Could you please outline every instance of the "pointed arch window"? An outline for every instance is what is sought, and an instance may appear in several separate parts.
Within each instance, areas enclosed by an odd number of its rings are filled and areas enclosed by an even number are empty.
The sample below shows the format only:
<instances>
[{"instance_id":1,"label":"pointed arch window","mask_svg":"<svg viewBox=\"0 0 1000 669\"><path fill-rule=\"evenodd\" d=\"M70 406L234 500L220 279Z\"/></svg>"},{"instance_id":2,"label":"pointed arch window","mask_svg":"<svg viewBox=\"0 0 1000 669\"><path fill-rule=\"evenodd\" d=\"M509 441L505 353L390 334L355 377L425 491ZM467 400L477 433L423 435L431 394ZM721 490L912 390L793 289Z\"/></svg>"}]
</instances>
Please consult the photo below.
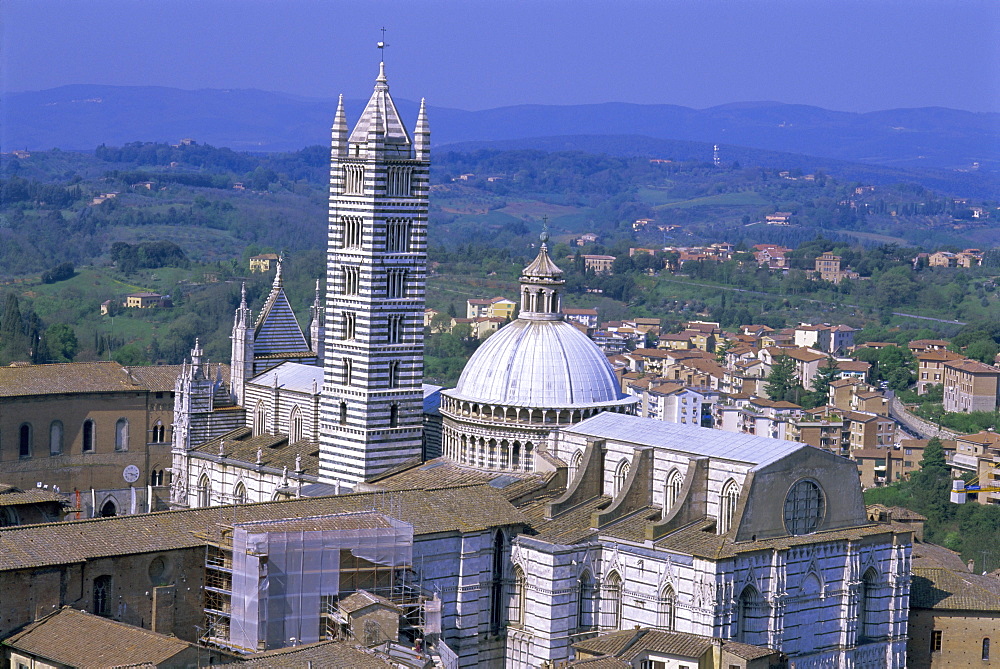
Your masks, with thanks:
<instances>
[{"instance_id":1,"label":"pointed arch window","mask_svg":"<svg viewBox=\"0 0 1000 669\"><path fill-rule=\"evenodd\" d=\"M234 492L234 502L238 504L246 504L248 501L248 497L246 487L241 480L236 486Z\"/></svg>"},{"instance_id":2,"label":"pointed arch window","mask_svg":"<svg viewBox=\"0 0 1000 669\"><path fill-rule=\"evenodd\" d=\"M868 568L863 575L859 586L858 607L858 632L859 642L869 641L878 638L878 605L876 601L878 582L878 574L874 568Z\"/></svg>"},{"instance_id":3,"label":"pointed arch window","mask_svg":"<svg viewBox=\"0 0 1000 669\"><path fill-rule=\"evenodd\" d=\"M492 564L492 573L490 597L490 628L495 633L499 633L505 623L506 617L504 609L504 590L505 580L504 576L506 560L505 552L506 546L505 538L503 532L497 531L493 539Z\"/></svg>"},{"instance_id":4,"label":"pointed arch window","mask_svg":"<svg viewBox=\"0 0 1000 669\"><path fill-rule=\"evenodd\" d=\"M758 590L752 585L747 585L739 595L737 610L737 641L753 645L766 645L764 637L766 629L766 613L762 597Z\"/></svg>"},{"instance_id":5,"label":"pointed arch window","mask_svg":"<svg viewBox=\"0 0 1000 669\"><path fill-rule=\"evenodd\" d=\"M572 464L572 480L574 481L580 476L583 460L583 452L578 450L573 457Z\"/></svg>"},{"instance_id":6,"label":"pointed arch window","mask_svg":"<svg viewBox=\"0 0 1000 669\"><path fill-rule=\"evenodd\" d=\"M665 585L660 594L658 604L658 616L657 625L659 629L670 631L675 629L676 596L674 590L670 585Z\"/></svg>"},{"instance_id":7,"label":"pointed arch window","mask_svg":"<svg viewBox=\"0 0 1000 669\"><path fill-rule=\"evenodd\" d=\"M625 489L625 485L630 471L630 463L627 458L623 458L619 463L615 470L613 495L616 497Z\"/></svg>"},{"instance_id":8,"label":"pointed arch window","mask_svg":"<svg viewBox=\"0 0 1000 669\"><path fill-rule=\"evenodd\" d=\"M601 604L600 608L601 618L601 628L614 630L620 628L622 615L622 580L617 572L612 571L607 577L601 590Z\"/></svg>"},{"instance_id":9,"label":"pointed arch window","mask_svg":"<svg viewBox=\"0 0 1000 669\"><path fill-rule=\"evenodd\" d=\"M63 447L64 429L62 421L54 420L50 425L50 456L57 456L63 454Z\"/></svg>"},{"instance_id":10,"label":"pointed arch window","mask_svg":"<svg viewBox=\"0 0 1000 669\"><path fill-rule=\"evenodd\" d=\"M254 436L259 436L265 434L267 422L267 412L263 401L258 401L254 414Z\"/></svg>"},{"instance_id":11,"label":"pointed arch window","mask_svg":"<svg viewBox=\"0 0 1000 669\"><path fill-rule=\"evenodd\" d=\"M720 506L718 524L718 533L723 534L728 533L733 526L735 519L736 509L740 493L739 486L734 480L730 479L723 487L720 502Z\"/></svg>"},{"instance_id":12,"label":"pointed arch window","mask_svg":"<svg viewBox=\"0 0 1000 669\"><path fill-rule=\"evenodd\" d=\"M303 420L298 404L291 409L289 419L289 443L291 444L302 440L303 436Z\"/></svg>"},{"instance_id":13,"label":"pointed arch window","mask_svg":"<svg viewBox=\"0 0 1000 669\"><path fill-rule=\"evenodd\" d=\"M598 601L596 584L589 571L585 570L580 577L578 608L578 630L585 631L595 629L597 625L597 605Z\"/></svg>"},{"instance_id":14,"label":"pointed arch window","mask_svg":"<svg viewBox=\"0 0 1000 669\"><path fill-rule=\"evenodd\" d=\"M118 514L118 509L114 499L108 498L102 506L99 513L100 517L116 517Z\"/></svg>"},{"instance_id":15,"label":"pointed arch window","mask_svg":"<svg viewBox=\"0 0 1000 669\"><path fill-rule=\"evenodd\" d=\"M115 451L127 451L129 446L129 424L127 419L123 417L117 420L115 428Z\"/></svg>"},{"instance_id":16,"label":"pointed arch window","mask_svg":"<svg viewBox=\"0 0 1000 669\"><path fill-rule=\"evenodd\" d=\"M681 489L683 484L683 478L678 470L675 468L668 474L665 492L664 514L668 512L673 508L680 498Z\"/></svg>"},{"instance_id":17,"label":"pointed arch window","mask_svg":"<svg viewBox=\"0 0 1000 669\"><path fill-rule=\"evenodd\" d=\"M198 507L209 507L211 504L211 499L212 491L211 482L207 474L202 474L199 480L198 489Z\"/></svg>"},{"instance_id":18,"label":"pointed arch window","mask_svg":"<svg viewBox=\"0 0 1000 669\"><path fill-rule=\"evenodd\" d=\"M520 626L524 624L526 592L526 583L524 571L519 566L515 566L513 570L513 575L508 600L508 621L510 625Z\"/></svg>"}]
</instances>

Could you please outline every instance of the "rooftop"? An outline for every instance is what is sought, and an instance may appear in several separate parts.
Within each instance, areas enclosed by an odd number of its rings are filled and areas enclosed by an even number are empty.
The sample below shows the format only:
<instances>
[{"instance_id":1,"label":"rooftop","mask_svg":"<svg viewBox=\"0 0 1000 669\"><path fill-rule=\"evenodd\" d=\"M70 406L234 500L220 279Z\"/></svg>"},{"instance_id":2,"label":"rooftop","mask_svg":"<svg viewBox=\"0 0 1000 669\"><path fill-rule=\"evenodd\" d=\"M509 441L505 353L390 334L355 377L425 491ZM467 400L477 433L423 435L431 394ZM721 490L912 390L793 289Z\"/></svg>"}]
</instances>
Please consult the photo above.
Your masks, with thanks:
<instances>
[{"instance_id":1,"label":"rooftop","mask_svg":"<svg viewBox=\"0 0 1000 669\"><path fill-rule=\"evenodd\" d=\"M576 434L663 448L695 455L701 455L754 465L763 465L780 459L799 449L810 447L800 443L654 420L631 415L603 412L563 431L567 434Z\"/></svg>"}]
</instances>

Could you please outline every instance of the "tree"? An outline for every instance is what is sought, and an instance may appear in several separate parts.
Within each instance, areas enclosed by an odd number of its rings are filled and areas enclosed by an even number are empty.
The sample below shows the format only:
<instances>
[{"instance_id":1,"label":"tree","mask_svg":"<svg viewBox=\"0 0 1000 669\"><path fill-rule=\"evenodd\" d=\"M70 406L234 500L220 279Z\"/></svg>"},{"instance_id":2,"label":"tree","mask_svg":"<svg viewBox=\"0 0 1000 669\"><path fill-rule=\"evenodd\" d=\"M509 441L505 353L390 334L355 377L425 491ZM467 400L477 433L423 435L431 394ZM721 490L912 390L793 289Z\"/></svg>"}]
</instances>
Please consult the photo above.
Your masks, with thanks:
<instances>
[{"instance_id":1,"label":"tree","mask_svg":"<svg viewBox=\"0 0 1000 669\"><path fill-rule=\"evenodd\" d=\"M829 396L829 389L832 382L837 378L839 371L836 360L832 356L828 356L823 366L818 369L816 374L813 379L811 392L806 395L803 405L807 408L813 408L827 404Z\"/></svg>"},{"instance_id":2,"label":"tree","mask_svg":"<svg viewBox=\"0 0 1000 669\"><path fill-rule=\"evenodd\" d=\"M785 400L788 395L792 393L797 384L796 375L795 360L785 355L774 356L770 372L766 379L765 391L770 399L777 401Z\"/></svg>"},{"instance_id":3,"label":"tree","mask_svg":"<svg viewBox=\"0 0 1000 669\"><path fill-rule=\"evenodd\" d=\"M948 521L953 515L950 499L951 482L950 471L945 459L944 451L940 439L936 437L930 439L924 450L919 470L910 476L913 487L915 510L923 514L936 526Z\"/></svg>"},{"instance_id":4,"label":"tree","mask_svg":"<svg viewBox=\"0 0 1000 669\"><path fill-rule=\"evenodd\" d=\"M22 319L17 295L13 293L8 293L4 308L3 317L0 321L0 333L8 337L13 337L17 335L21 332L22 324Z\"/></svg>"},{"instance_id":5,"label":"tree","mask_svg":"<svg viewBox=\"0 0 1000 669\"><path fill-rule=\"evenodd\" d=\"M63 324L54 324L45 329L40 346L40 354L46 362L71 362L79 350L79 344L74 331L70 326Z\"/></svg>"}]
</instances>

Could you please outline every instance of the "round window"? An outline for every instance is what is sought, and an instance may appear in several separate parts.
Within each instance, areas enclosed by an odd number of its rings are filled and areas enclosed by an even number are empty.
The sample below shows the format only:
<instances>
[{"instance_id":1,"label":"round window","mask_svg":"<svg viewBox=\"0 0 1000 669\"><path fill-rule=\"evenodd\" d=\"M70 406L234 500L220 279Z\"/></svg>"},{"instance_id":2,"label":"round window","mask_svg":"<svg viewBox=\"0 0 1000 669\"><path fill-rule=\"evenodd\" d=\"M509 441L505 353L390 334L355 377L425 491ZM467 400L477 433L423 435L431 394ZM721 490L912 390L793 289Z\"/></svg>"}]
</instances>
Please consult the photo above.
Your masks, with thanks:
<instances>
[{"instance_id":1,"label":"round window","mask_svg":"<svg viewBox=\"0 0 1000 669\"><path fill-rule=\"evenodd\" d=\"M822 490L817 483L811 480L806 479L799 481L792 486L786 497L784 505L784 522L786 530L793 535L800 535L812 533L816 530L823 519L825 514L825 497Z\"/></svg>"}]
</instances>

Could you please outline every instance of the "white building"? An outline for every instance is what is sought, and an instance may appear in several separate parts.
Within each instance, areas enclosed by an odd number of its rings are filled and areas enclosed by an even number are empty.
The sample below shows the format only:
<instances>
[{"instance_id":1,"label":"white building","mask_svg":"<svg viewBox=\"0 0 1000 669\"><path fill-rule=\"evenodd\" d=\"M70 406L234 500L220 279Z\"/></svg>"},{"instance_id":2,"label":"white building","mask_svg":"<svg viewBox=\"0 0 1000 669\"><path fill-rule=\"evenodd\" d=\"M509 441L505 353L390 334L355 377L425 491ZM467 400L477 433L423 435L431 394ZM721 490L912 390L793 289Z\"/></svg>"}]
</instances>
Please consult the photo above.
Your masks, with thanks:
<instances>
[{"instance_id":1,"label":"white building","mask_svg":"<svg viewBox=\"0 0 1000 669\"><path fill-rule=\"evenodd\" d=\"M426 247L430 154L430 130L422 102L412 139L391 99L383 63L369 102L349 136L342 98L333 122L326 294L326 334L322 404L320 475L325 482L340 481L351 485L421 455L423 348L423 314L425 307Z\"/></svg>"}]
</instances>

